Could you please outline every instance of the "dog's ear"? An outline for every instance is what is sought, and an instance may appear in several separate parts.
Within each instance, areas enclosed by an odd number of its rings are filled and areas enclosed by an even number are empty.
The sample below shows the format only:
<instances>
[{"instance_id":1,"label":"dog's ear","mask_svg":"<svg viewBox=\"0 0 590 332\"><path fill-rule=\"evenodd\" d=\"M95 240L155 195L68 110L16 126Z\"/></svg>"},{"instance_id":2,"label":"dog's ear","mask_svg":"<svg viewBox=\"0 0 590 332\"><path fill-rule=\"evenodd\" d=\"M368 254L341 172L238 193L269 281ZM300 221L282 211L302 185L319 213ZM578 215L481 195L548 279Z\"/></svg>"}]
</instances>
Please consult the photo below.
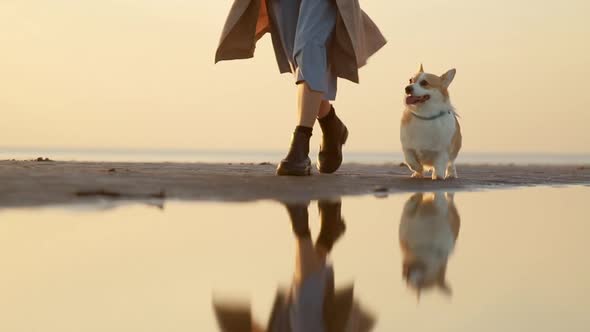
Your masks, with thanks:
<instances>
[{"instance_id":1,"label":"dog's ear","mask_svg":"<svg viewBox=\"0 0 590 332\"><path fill-rule=\"evenodd\" d=\"M441 76L442 82L444 87L447 88L448 88L454 79L456 73L456 69L451 69Z\"/></svg>"},{"instance_id":2,"label":"dog's ear","mask_svg":"<svg viewBox=\"0 0 590 332\"><path fill-rule=\"evenodd\" d=\"M424 70L422 62L420 65L419 73L424 73Z\"/></svg>"}]
</instances>

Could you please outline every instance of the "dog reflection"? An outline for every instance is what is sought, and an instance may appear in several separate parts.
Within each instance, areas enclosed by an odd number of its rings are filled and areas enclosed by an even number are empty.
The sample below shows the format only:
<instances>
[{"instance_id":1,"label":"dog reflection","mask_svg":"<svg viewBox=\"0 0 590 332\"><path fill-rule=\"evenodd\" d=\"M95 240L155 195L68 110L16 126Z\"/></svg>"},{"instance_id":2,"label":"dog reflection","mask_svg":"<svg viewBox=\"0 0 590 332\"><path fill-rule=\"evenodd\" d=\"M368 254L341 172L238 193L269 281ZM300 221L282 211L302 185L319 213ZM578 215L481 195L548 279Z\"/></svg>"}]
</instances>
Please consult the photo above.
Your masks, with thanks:
<instances>
[{"instance_id":1,"label":"dog reflection","mask_svg":"<svg viewBox=\"0 0 590 332\"><path fill-rule=\"evenodd\" d=\"M345 231L345 225L341 215L341 201L318 201L321 224L320 232L314 244L308 222L308 203L298 204L285 204L290 220L296 246L295 261L295 269L292 284L289 290L279 290L276 295L270 318L265 328L259 322L253 321L249 304L225 303L214 303L214 308L220 328L225 332L311 332L320 331L333 332L356 331L360 332L371 331L374 324L374 318L363 310L354 299L352 286L336 289L334 285L334 270L328 262L328 257L334 245Z\"/></svg>"},{"instance_id":2,"label":"dog reflection","mask_svg":"<svg viewBox=\"0 0 590 332\"><path fill-rule=\"evenodd\" d=\"M423 290L438 288L446 294L451 295L452 291L446 279L446 273L448 260L455 246L460 227L460 218L454 202L454 193L416 193L405 204L400 224L399 235L403 258L403 276L409 287L417 291L419 297Z\"/></svg>"}]
</instances>

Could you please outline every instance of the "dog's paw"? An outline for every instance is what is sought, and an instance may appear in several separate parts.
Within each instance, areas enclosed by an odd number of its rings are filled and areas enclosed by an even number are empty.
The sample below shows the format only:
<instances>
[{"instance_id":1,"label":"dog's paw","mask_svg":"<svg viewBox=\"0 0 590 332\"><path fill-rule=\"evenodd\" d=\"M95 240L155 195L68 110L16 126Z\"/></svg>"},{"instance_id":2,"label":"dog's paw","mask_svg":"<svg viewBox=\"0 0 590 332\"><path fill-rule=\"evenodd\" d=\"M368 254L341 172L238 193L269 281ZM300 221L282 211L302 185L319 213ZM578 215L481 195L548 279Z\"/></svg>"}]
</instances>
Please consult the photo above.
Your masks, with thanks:
<instances>
[{"instance_id":1,"label":"dog's paw","mask_svg":"<svg viewBox=\"0 0 590 332\"><path fill-rule=\"evenodd\" d=\"M445 180L445 178L440 176L434 175L434 173L431 177L432 180L435 181L441 181Z\"/></svg>"},{"instance_id":2,"label":"dog's paw","mask_svg":"<svg viewBox=\"0 0 590 332\"><path fill-rule=\"evenodd\" d=\"M414 172L411 176L411 178L420 179L422 179L424 177L422 173L416 172Z\"/></svg>"}]
</instances>

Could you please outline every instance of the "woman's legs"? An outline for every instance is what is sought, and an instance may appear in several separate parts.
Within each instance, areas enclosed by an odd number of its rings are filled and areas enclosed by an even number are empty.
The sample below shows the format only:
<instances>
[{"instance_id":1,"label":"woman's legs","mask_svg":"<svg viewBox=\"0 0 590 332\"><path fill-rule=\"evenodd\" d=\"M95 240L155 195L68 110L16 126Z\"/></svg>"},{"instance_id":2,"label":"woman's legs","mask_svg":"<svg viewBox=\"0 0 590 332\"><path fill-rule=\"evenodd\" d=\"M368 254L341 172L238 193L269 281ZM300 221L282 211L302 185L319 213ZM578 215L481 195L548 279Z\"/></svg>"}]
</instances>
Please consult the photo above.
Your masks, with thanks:
<instances>
[{"instance_id":1,"label":"woman's legs","mask_svg":"<svg viewBox=\"0 0 590 332\"><path fill-rule=\"evenodd\" d=\"M330 112L332 105L330 101L325 99L324 93L311 90L306 81L297 85L298 89L298 94L297 105L299 120L299 125L302 126L313 128L315 123L316 119L321 119L328 115Z\"/></svg>"},{"instance_id":2,"label":"woman's legs","mask_svg":"<svg viewBox=\"0 0 590 332\"><path fill-rule=\"evenodd\" d=\"M304 82L298 85L298 100L297 100L299 120L299 125L306 127L313 128L316 120L323 118L329 114L332 106L329 100L325 100L323 92L318 92L311 90L307 82Z\"/></svg>"},{"instance_id":3,"label":"woman's legs","mask_svg":"<svg viewBox=\"0 0 590 332\"><path fill-rule=\"evenodd\" d=\"M320 122L324 136L318 163L319 172L328 173L334 172L341 164L341 146L347 136L347 130L339 120L335 122L335 116L328 116L334 113L329 100L333 100L336 94L337 78L331 70L328 61L327 46L330 42L336 22L337 10L335 3L331 0L274 0L274 13L285 52L291 56L290 60L295 72L298 88L297 103L298 125L293 136L290 149L286 158L282 160L277 169L277 175L311 175L311 161L308 156L309 150L309 141L316 119L330 118ZM292 15L297 15L296 21ZM298 8L298 12L293 8Z\"/></svg>"},{"instance_id":4,"label":"woman's legs","mask_svg":"<svg viewBox=\"0 0 590 332\"><path fill-rule=\"evenodd\" d=\"M321 270L325 263L325 255L323 258L318 255L314 247L309 227L308 203L285 204L289 215L293 233L296 239L296 248L295 267L294 278L296 283L299 283L308 276Z\"/></svg>"},{"instance_id":5,"label":"woman's legs","mask_svg":"<svg viewBox=\"0 0 590 332\"><path fill-rule=\"evenodd\" d=\"M303 82L298 85L298 95L297 104L299 119L299 126L305 126L303 127L313 128L315 122L318 117L321 107L324 103L323 102L323 92L312 91L309 86L307 82Z\"/></svg>"},{"instance_id":6,"label":"woman's legs","mask_svg":"<svg viewBox=\"0 0 590 332\"><path fill-rule=\"evenodd\" d=\"M322 269L326 264L326 259L332 250L333 246L343 234L346 228L344 221L341 215L341 200L335 201L318 201L318 207L320 215L321 227L319 234L314 245L309 227L308 203L298 203L285 205L289 214L293 232L296 238L297 252L295 266L295 280L300 281L304 279L308 276Z\"/></svg>"},{"instance_id":7,"label":"woman's legs","mask_svg":"<svg viewBox=\"0 0 590 332\"><path fill-rule=\"evenodd\" d=\"M321 226L320 232L316 241L315 247L317 252L320 257L324 257L330 253L334 245L344 233L347 228L341 215L341 202L339 199L335 201L325 200L318 201L318 207L320 216Z\"/></svg>"},{"instance_id":8,"label":"woman's legs","mask_svg":"<svg viewBox=\"0 0 590 332\"><path fill-rule=\"evenodd\" d=\"M320 119L324 118L330 111L332 106L329 100L327 100L323 99L320 105L320 109L317 118Z\"/></svg>"}]
</instances>

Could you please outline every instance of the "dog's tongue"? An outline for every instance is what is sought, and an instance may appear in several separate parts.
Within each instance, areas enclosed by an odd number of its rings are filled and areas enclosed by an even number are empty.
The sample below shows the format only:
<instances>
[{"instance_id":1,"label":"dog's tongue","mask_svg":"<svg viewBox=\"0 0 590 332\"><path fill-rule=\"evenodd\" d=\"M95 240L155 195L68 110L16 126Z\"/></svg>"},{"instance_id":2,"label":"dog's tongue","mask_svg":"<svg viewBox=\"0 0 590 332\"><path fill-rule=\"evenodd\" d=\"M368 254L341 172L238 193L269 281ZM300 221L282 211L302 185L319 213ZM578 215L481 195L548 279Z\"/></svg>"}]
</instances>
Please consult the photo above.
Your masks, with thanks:
<instances>
[{"instance_id":1,"label":"dog's tongue","mask_svg":"<svg viewBox=\"0 0 590 332\"><path fill-rule=\"evenodd\" d=\"M406 99L406 104L408 105L412 105L418 103L420 100L421 102L421 97L411 96L407 96Z\"/></svg>"}]
</instances>

